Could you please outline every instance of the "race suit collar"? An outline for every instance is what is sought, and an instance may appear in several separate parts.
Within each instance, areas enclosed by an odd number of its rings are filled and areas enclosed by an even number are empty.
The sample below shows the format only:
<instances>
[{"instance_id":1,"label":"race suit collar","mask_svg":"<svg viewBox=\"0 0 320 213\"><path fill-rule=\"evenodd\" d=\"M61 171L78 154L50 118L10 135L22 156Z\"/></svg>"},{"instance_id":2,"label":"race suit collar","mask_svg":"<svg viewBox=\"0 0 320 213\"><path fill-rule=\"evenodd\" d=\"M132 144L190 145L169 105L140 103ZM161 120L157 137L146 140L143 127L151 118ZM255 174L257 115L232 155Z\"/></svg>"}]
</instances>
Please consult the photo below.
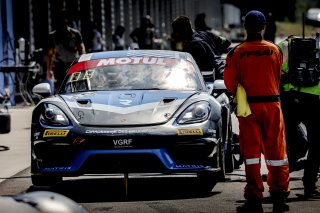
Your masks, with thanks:
<instances>
[{"instance_id":1,"label":"race suit collar","mask_svg":"<svg viewBox=\"0 0 320 213\"><path fill-rule=\"evenodd\" d=\"M247 41L258 41L262 40L262 35L259 33L248 33L247 37Z\"/></svg>"}]
</instances>

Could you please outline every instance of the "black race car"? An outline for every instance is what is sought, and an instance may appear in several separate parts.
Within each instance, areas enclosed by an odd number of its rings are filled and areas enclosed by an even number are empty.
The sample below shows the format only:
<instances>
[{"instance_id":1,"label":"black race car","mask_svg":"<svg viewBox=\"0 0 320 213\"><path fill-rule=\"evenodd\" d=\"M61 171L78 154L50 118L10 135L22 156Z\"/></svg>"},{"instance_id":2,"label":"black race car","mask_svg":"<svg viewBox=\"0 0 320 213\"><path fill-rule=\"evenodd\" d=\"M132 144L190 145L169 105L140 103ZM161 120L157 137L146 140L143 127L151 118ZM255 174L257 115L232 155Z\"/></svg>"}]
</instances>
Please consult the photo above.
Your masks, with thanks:
<instances>
[{"instance_id":1,"label":"black race car","mask_svg":"<svg viewBox=\"0 0 320 213\"><path fill-rule=\"evenodd\" d=\"M187 53L162 50L127 50L85 54L77 58L67 71L66 76L59 91L56 95L50 96L50 86L46 82L33 87L33 92L42 98L33 111L31 135L31 176L33 185L51 185L59 183L63 177L91 174L125 174L132 173L139 174L144 173L151 174L196 174L204 190L211 190L219 180L224 178L226 172L233 171L232 143L232 133L228 98L224 93L224 85L222 80L218 80L212 84L205 83L200 71L191 55Z\"/></svg>"}]
</instances>

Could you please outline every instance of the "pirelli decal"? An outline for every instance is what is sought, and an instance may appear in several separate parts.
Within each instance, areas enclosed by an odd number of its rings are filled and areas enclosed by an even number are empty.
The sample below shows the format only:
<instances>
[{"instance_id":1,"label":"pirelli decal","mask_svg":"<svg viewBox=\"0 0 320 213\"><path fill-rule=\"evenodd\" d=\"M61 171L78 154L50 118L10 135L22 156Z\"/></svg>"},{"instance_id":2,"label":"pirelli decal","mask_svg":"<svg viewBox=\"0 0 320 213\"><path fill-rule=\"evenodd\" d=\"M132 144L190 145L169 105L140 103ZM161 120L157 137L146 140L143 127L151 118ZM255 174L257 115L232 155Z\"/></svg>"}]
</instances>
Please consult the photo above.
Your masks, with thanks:
<instances>
[{"instance_id":1,"label":"pirelli decal","mask_svg":"<svg viewBox=\"0 0 320 213\"><path fill-rule=\"evenodd\" d=\"M203 133L202 129L198 128L192 129L193 128L188 128L186 129L178 129L177 131L179 136L188 135L203 135Z\"/></svg>"},{"instance_id":2,"label":"pirelli decal","mask_svg":"<svg viewBox=\"0 0 320 213\"><path fill-rule=\"evenodd\" d=\"M66 137L69 131L70 130L57 130L47 129L49 130L45 130L43 134L43 137Z\"/></svg>"}]
</instances>

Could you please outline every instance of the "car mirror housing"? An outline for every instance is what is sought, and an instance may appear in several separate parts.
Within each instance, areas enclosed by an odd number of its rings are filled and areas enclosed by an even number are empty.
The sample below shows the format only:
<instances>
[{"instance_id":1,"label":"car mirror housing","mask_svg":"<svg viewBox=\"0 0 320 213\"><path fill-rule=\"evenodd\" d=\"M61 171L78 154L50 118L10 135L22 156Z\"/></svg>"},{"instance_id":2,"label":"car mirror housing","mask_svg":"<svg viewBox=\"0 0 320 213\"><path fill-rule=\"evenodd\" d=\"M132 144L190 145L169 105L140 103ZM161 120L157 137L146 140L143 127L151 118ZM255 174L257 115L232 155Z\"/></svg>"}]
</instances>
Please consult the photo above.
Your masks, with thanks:
<instances>
[{"instance_id":1,"label":"car mirror housing","mask_svg":"<svg viewBox=\"0 0 320 213\"><path fill-rule=\"evenodd\" d=\"M33 93L38 96L42 99L43 98L45 98L51 95L51 88L49 83L41 83L36 85L35 85L32 90Z\"/></svg>"},{"instance_id":2,"label":"car mirror housing","mask_svg":"<svg viewBox=\"0 0 320 213\"><path fill-rule=\"evenodd\" d=\"M207 71L201 70L201 73L205 82L211 82L211 83L215 81L215 70Z\"/></svg>"},{"instance_id":3,"label":"car mirror housing","mask_svg":"<svg viewBox=\"0 0 320 213\"><path fill-rule=\"evenodd\" d=\"M222 80L218 79L220 80L215 80L213 83L213 89L222 90L226 90L226 87L224 83L224 80Z\"/></svg>"},{"instance_id":4,"label":"car mirror housing","mask_svg":"<svg viewBox=\"0 0 320 213\"><path fill-rule=\"evenodd\" d=\"M216 97L222 93L228 92L227 91L227 89L225 85L224 80L217 79L219 80L215 80L212 84L211 92L210 94L214 96L215 97Z\"/></svg>"}]
</instances>

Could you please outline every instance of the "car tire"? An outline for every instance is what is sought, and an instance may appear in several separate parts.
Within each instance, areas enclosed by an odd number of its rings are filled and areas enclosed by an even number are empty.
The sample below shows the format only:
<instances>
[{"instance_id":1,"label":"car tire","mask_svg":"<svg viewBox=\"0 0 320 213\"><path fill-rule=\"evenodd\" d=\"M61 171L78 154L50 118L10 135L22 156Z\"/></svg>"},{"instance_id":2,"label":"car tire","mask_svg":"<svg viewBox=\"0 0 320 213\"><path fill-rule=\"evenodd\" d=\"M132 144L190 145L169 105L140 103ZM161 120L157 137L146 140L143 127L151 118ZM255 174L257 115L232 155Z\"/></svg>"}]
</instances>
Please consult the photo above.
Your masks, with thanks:
<instances>
[{"instance_id":1,"label":"car tire","mask_svg":"<svg viewBox=\"0 0 320 213\"><path fill-rule=\"evenodd\" d=\"M221 146L219 158L219 163L220 171L218 173L218 179L219 181L224 182L226 179L226 162L224 149L223 147L223 143Z\"/></svg>"},{"instance_id":2,"label":"car tire","mask_svg":"<svg viewBox=\"0 0 320 213\"><path fill-rule=\"evenodd\" d=\"M58 176L48 175L31 175L32 184L36 186L52 186L60 184L62 181L62 177Z\"/></svg>"},{"instance_id":3,"label":"car tire","mask_svg":"<svg viewBox=\"0 0 320 213\"><path fill-rule=\"evenodd\" d=\"M234 159L232 149L232 140L233 134L232 130L231 115L230 110L228 107L224 106L222 108L222 133L223 147L225 156L225 173L232 173L234 170Z\"/></svg>"},{"instance_id":4,"label":"car tire","mask_svg":"<svg viewBox=\"0 0 320 213\"><path fill-rule=\"evenodd\" d=\"M233 172L235 167L234 156L232 148L232 131L231 122L230 124L229 122L228 133L225 144L225 172L227 173L231 173Z\"/></svg>"},{"instance_id":5,"label":"car tire","mask_svg":"<svg viewBox=\"0 0 320 213\"><path fill-rule=\"evenodd\" d=\"M222 126L220 122L220 127L218 132L219 132L218 142L219 146L219 150L218 153L219 153L217 161L218 163L219 168L220 166L220 171L218 173L217 178L218 176L218 181L220 181L224 182L226 179L225 174L226 174L225 170L226 166L225 161L225 154L223 138L221 137L223 133L222 130Z\"/></svg>"},{"instance_id":6,"label":"car tire","mask_svg":"<svg viewBox=\"0 0 320 213\"><path fill-rule=\"evenodd\" d=\"M219 181L225 181L225 162L224 149L222 139L222 131L221 120L218 124L217 132L218 146L218 151L213 163L214 167L220 168L220 171L216 172L217 171L202 171L197 173L197 179L199 184L198 189L202 192L210 192Z\"/></svg>"},{"instance_id":7,"label":"car tire","mask_svg":"<svg viewBox=\"0 0 320 213\"><path fill-rule=\"evenodd\" d=\"M9 133L11 130L11 117L9 113L0 112L0 134L5 133Z\"/></svg>"}]
</instances>

